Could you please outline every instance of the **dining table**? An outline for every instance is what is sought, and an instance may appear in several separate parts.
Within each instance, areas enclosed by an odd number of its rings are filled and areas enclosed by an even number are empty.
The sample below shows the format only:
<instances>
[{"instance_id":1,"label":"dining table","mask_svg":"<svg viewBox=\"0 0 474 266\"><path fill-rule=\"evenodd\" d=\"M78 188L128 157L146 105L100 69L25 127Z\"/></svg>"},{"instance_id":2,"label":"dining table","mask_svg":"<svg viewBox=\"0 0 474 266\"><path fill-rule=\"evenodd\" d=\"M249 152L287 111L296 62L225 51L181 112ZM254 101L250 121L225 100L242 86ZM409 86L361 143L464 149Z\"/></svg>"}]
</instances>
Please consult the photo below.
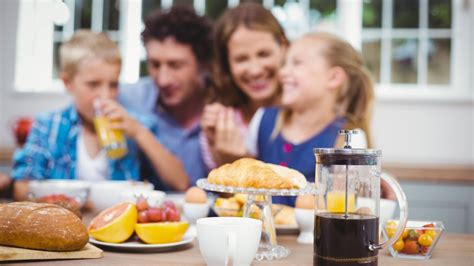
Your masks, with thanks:
<instances>
[{"instance_id":1,"label":"dining table","mask_svg":"<svg viewBox=\"0 0 474 266\"><path fill-rule=\"evenodd\" d=\"M16 262L8 262L8 265L99 265L207 265L200 253L197 239L194 239L191 243L169 250L161 252L125 252L121 251L104 249L103 258L93 259L71 260L30 261ZM379 253L378 265L385 266L415 265L432 266L446 266L463 265L470 266L474 265L474 234L459 234L447 233L442 235L430 259L407 259L395 258L390 255L387 249L381 250ZM285 234L277 236L278 244L284 246L290 250L290 254L286 258L268 261L254 261L252 265L313 265L313 244L301 244L297 243L297 234Z\"/></svg>"}]
</instances>

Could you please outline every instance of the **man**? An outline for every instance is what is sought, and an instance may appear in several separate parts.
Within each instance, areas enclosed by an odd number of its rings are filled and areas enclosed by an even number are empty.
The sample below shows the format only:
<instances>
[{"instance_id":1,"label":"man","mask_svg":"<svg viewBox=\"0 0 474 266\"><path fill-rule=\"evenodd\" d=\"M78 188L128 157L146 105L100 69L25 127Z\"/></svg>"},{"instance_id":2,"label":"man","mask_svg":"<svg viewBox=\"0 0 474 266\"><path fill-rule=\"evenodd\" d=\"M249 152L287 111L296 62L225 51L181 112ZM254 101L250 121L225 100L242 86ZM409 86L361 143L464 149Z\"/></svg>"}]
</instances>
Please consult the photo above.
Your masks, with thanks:
<instances>
[{"instance_id":1,"label":"man","mask_svg":"<svg viewBox=\"0 0 474 266\"><path fill-rule=\"evenodd\" d=\"M190 184L194 185L197 179L207 176L199 145L200 120L206 93L208 71L212 55L212 30L210 22L205 18L197 15L193 9L179 5L167 11L157 11L148 16L145 22L145 28L142 33L142 37L147 55L147 67L149 76L140 80L135 84L121 86L119 100L124 106L143 112L153 113L156 117L158 126L157 137L161 143L181 160L190 179ZM170 190L159 178L147 178L154 183L156 189ZM147 167L142 175L146 178L154 176L152 168Z\"/></svg>"}]
</instances>

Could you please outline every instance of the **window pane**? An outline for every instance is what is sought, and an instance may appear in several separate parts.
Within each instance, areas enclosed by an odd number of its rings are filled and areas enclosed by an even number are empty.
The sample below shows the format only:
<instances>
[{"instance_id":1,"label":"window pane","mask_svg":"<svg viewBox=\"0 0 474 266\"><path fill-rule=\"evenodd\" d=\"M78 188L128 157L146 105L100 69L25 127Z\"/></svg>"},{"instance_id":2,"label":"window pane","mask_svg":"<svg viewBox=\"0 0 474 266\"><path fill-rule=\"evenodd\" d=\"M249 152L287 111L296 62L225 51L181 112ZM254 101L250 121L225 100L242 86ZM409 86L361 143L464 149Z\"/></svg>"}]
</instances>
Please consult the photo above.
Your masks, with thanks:
<instances>
[{"instance_id":1,"label":"window pane","mask_svg":"<svg viewBox=\"0 0 474 266\"><path fill-rule=\"evenodd\" d=\"M142 20L151 12L156 9L161 8L161 0L142 0Z\"/></svg>"},{"instance_id":2,"label":"window pane","mask_svg":"<svg viewBox=\"0 0 474 266\"><path fill-rule=\"evenodd\" d=\"M380 58L381 52L380 54L381 46L381 41L382 40L379 39L375 40L363 40L362 47L362 53L366 67L369 70L373 77L375 82L380 82Z\"/></svg>"},{"instance_id":3,"label":"window pane","mask_svg":"<svg viewBox=\"0 0 474 266\"><path fill-rule=\"evenodd\" d=\"M148 75L147 62L146 60L142 60L140 61L139 72L139 76L142 77L143 77Z\"/></svg>"},{"instance_id":4,"label":"window pane","mask_svg":"<svg viewBox=\"0 0 474 266\"><path fill-rule=\"evenodd\" d=\"M382 0L367 0L363 2L363 27L374 28L380 28L382 24Z\"/></svg>"},{"instance_id":5,"label":"window pane","mask_svg":"<svg viewBox=\"0 0 474 266\"><path fill-rule=\"evenodd\" d=\"M335 14L337 5L336 0L310 0L310 10L317 10L320 14L322 17L326 17L331 16Z\"/></svg>"},{"instance_id":6,"label":"window pane","mask_svg":"<svg viewBox=\"0 0 474 266\"><path fill-rule=\"evenodd\" d=\"M60 42L55 42L53 45L53 69L52 73L53 75L53 79L58 79L59 77L59 50L62 43Z\"/></svg>"},{"instance_id":7,"label":"window pane","mask_svg":"<svg viewBox=\"0 0 474 266\"><path fill-rule=\"evenodd\" d=\"M429 3L429 17L428 15L429 23L429 28L451 28L451 1L449 0L430 0Z\"/></svg>"},{"instance_id":8,"label":"window pane","mask_svg":"<svg viewBox=\"0 0 474 266\"><path fill-rule=\"evenodd\" d=\"M213 0L206 0L205 14L211 18L213 19L217 19L227 7L228 3L226 0L217 1Z\"/></svg>"},{"instance_id":9,"label":"window pane","mask_svg":"<svg viewBox=\"0 0 474 266\"><path fill-rule=\"evenodd\" d=\"M285 4L286 0L274 0L274 6L283 6Z\"/></svg>"},{"instance_id":10,"label":"window pane","mask_svg":"<svg viewBox=\"0 0 474 266\"><path fill-rule=\"evenodd\" d=\"M119 28L120 5L120 4L119 0L104 0L103 19L103 30L118 30Z\"/></svg>"},{"instance_id":11,"label":"window pane","mask_svg":"<svg viewBox=\"0 0 474 266\"><path fill-rule=\"evenodd\" d=\"M263 4L263 0L240 0L240 3L251 2L261 4Z\"/></svg>"},{"instance_id":12,"label":"window pane","mask_svg":"<svg viewBox=\"0 0 474 266\"><path fill-rule=\"evenodd\" d=\"M90 29L91 27L92 4L92 0L76 0L75 5L75 19L74 28L77 29Z\"/></svg>"},{"instance_id":13,"label":"window pane","mask_svg":"<svg viewBox=\"0 0 474 266\"><path fill-rule=\"evenodd\" d=\"M193 0L173 0L173 5L186 5L193 6Z\"/></svg>"},{"instance_id":14,"label":"window pane","mask_svg":"<svg viewBox=\"0 0 474 266\"><path fill-rule=\"evenodd\" d=\"M450 84L451 56L451 39L429 39L428 56L428 84Z\"/></svg>"},{"instance_id":15,"label":"window pane","mask_svg":"<svg viewBox=\"0 0 474 266\"><path fill-rule=\"evenodd\" d=\"M419 28L419 0L393 0L393 28Z\"/></svg>"},{"instance_id":16,"label":"window pane","mask_svg":"<svg viewBox=\"0 0 474 266\"><path fill-rule=\"evenodd\" d=\"M417 83L417 69L418 47L418 43L416 39L394 39L392 42L392 59L391 68L392 66L391 81L393 83Z\"/></svg>"}]
</instances>

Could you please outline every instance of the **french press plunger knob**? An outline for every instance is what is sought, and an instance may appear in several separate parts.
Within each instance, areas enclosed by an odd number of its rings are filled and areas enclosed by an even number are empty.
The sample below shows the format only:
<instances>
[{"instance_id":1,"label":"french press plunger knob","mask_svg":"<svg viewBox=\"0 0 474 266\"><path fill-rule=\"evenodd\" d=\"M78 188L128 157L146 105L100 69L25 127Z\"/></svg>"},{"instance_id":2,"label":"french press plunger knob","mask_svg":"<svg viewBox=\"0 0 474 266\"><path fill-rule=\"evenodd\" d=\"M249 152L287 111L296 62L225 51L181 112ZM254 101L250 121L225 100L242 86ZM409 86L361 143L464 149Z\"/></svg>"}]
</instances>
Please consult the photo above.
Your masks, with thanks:
<instances>
[{"instance_id":1,"label":"french press plunger knob","mask_svg":"<svg viewBox=\"0 0 474 266\"><path fill-rule=\"evenodd\" d=\"M356 130L339 130L339 135L344 135L344 149L351 149L352 147L350 146L351 138L353 134L358 134L358 131Z\"/></svg>"}]
</instances>

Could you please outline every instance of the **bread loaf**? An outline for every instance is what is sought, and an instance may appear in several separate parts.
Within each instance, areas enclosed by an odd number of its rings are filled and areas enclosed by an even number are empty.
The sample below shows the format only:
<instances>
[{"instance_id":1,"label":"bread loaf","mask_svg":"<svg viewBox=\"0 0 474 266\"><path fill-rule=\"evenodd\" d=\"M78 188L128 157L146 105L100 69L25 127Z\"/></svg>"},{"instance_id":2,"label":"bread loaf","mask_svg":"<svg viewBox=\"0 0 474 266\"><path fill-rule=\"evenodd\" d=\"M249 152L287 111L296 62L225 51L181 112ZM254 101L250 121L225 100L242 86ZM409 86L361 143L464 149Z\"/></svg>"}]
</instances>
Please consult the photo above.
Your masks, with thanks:
<instances>
[{"instance_id":1,"label":"bread loaf","mask_svg":"<svg viewBox=\"0 0 474 266\"><path fill-rule=\"evenodd\" d=\"M208 182L212 184L222 185L236 187L247 187L273 189L295 189L304 188L306 185L306 178L299 172L290 168L278 165L266 163L250 158L243 158L233 162L233 163L224 165L211 171L208 177Z\"/></svg>"},{"instance_id":2,"label":"bread loaf","mask_svg":"<svg viewBox=\"0 0 474 266\"><path fill-rule=\"evenodd\" d=\"M50 204L27 202L16 202L7 204L0 204L0 245L19 247L51 251L72 251L81 249L88 243L88 236L86 228L78 217L68 210L54 204Z\"/></svg>"}]
</instances>

